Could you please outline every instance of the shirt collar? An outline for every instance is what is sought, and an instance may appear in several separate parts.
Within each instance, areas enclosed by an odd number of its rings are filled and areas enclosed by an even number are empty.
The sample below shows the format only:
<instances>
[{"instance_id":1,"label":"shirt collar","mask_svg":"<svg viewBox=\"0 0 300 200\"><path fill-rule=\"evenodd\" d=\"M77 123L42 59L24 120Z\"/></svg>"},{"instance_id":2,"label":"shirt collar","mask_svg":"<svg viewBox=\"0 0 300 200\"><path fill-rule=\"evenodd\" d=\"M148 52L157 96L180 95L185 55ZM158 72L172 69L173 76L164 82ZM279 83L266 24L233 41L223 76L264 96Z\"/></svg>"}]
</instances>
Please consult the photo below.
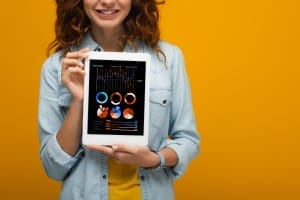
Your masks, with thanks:
<instances>
[{"instance_id":1,"label":"shirt collar","mask_svg":"<svg viewBox=\"0 0 300 200\"><path fill-rule=\"evenodd\" d=\"M71 47L71 51L77 51L84 48L88 48L93 51L95 50L100 51L104 51L102 47L94 40L89 30L85 35L81 43L81 44ZM124 52L135 52L135 50L128 44L127 43L124 49ZM136 51L138 52L143 51L143 47L141 50L140 48ZM139 44L141 43L137 42L138 45L141 45ZM142 47L143 45L139 46Z\"/></svg>"},{"instance_id":2,"label":"shirt collar","mask_svg":"<svg viewBox=\"0 0 300 200\"><path fill-rule=\"evenodd\" d=\"M79 45L75 45L71 47L71 51L77 51L84 48L88 48L92 50L94 50L99 47L102 51L103 50L96 42L92 37L90 32L88 31L85 35L82 41Z\"/></svg>"}]
</instances>

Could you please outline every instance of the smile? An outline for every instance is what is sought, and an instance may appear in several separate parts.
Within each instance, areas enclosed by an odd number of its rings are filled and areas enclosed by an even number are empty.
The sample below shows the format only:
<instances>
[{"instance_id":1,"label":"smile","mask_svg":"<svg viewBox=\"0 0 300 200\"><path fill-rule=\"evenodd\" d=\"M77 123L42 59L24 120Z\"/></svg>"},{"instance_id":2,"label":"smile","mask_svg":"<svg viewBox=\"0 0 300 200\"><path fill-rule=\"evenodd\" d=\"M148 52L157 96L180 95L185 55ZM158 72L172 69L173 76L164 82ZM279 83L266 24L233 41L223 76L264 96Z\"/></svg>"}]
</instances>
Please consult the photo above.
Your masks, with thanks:
<instances>
[{"instance_id":1,"label":"smile","mask_svg":"<svg viewBox=\"0 0 300 200\"><path fill-rule=\"evenodd\" d=\"M119 12L119 10L113 9L107 9L103 10L97 10L97 12L102 14L105 15L112 15L118 12Z\"/></svg>"}]
</instances>

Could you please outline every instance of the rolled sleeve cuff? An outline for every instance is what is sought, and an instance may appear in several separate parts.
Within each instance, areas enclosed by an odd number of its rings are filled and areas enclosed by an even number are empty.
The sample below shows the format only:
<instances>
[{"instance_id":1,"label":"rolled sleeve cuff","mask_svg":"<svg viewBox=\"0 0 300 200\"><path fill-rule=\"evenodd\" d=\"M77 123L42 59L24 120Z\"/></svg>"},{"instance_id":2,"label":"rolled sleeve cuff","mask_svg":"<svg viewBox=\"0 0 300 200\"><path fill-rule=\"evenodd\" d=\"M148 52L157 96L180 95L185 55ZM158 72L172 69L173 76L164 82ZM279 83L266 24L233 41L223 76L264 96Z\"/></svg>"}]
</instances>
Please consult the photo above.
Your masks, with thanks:
<instances>
[{"instance_id":1,"label":"rolled sleeve cuff","mask_svg":"<svg viewBox=\"0 0 300 200\"><path fill-rule=\"evenodd\" d=\"M78 151L75 156L71 156L64 151L57 142L56 135L53 135L48 142L47 146L46 157L45 154L43 158L45 169L46 167L47 174L54 179L59 180L63 180L66 175L74 165L76 163L84 156L84 149L81 147Z\"/></svg>"},{"instance_id":2,"label":"rolled sleeve cuff","mask_svg":"<svg viewBox=\"0 0 300 200\"><path fill-rule=\"evenodd\" d=\"M185 148L186 145L184 145L176 141L172 140L168 140L165 144L165 147L168 147L174 150L176 153L178 157L178 164L177 162L176 166L167 168L167 171L170 176L174 179L177 179L181 177L185 172L190 161L194 156L198 154L198 150L193 150L194 148L190 146L189 147L188 151ZM191 152L188 155L187 152Z\"/></svg>"}]
</instances>

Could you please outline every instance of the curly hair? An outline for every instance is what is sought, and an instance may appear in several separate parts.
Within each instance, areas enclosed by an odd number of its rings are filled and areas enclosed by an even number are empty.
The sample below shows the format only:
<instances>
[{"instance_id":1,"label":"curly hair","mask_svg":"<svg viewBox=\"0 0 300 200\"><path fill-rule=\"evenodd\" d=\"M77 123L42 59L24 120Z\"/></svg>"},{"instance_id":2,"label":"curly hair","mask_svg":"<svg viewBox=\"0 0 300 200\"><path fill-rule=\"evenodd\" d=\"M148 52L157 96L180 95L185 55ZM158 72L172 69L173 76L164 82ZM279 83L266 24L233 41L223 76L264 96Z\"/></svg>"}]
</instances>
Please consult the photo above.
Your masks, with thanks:
<instances>
[{"instance_id":1,"label":"curly hair","mask_svg":"<svg viewBox=\"0 0 300 200\"><path fill-rule=\"evenodd\" d=\"M160 37L160 33L158 24L159 16L158 5L166 2L163 0L132 0L132 7L129 14L124 21L125 29L125 35L120 36L120 44L124 47L127 42L132 47L137 50L136 40L140 41L150 46L157 54L161 54L165 59L165 56L158 44ZM56 15L57 17L55 23L55 39L49 44L47 53L49 55L52 50L55 52L62 50L64 55L70 50L71 46L80 44L85 34L90 28L90 21L84 11L82 0L56 0Z\"/></svg>"}]
</instances>

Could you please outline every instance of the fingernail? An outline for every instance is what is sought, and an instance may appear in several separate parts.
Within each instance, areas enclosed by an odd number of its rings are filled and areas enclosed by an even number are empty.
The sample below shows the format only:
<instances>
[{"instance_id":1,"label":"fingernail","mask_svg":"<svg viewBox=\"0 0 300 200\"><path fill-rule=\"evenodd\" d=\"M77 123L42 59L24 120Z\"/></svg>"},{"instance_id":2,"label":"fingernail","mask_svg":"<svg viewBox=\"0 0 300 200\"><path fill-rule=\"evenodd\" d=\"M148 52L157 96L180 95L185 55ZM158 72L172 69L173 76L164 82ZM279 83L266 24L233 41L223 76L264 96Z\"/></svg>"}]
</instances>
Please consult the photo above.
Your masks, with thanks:
<instances>
[{"instance_id":1,"label":"fingernail","mask_svg":"<svg viewBox=\"0 0 300 200\"><path fill-rule=\"evenodd\" d=\"M116 146L118 145L113 145L112 148L115 152L116 151L118 147Z\"/></svg>"}]
</instances>

